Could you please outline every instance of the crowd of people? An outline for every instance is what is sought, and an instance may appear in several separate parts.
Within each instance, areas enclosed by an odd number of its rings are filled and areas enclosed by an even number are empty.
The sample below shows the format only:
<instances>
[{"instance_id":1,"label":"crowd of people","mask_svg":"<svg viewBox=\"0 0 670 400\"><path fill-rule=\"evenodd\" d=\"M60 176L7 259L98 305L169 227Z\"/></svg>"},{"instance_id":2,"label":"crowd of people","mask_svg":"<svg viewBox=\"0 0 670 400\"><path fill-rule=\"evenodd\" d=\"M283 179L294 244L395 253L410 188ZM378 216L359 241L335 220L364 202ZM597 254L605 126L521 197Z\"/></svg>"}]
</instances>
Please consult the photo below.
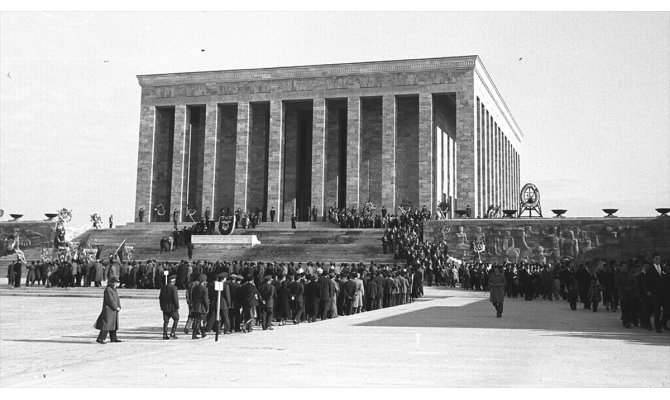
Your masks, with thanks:
<instances>
[{"instance_id":1,"label":"crowd of people","mask_svg":"<svg viewBox=\"0 0 670 400\"><path fill-rule=\"evenodd\" d=\"M607 311L616 312L620 306L623 327L639 326L652 331L651 318L655 319L654 328L658 333L667 328L670 315L670 270L667 263L661 264L660 256L655 253L651 259L641 257L619 263L615 260L595 260L577 264L573 260L565 259L553 266L549 264L507 263L501 264L467 263L449 256L447 245L442 242L424 242L421 236L424 213L408 213L409 217L400 218L386 228L382 237L382 250L385 254L390 251L395 259L404 260L408 268L425 270L425 285L458 286L465 290L491 291L489 282L496 268L501 270L504 282L501 293L508 298L521 297L528 301L541 297L550 301L562 299L569 302L571 310L576 310L578 301L582 303L584 308L597 312L600 305Z\"/></svg>"},{"instance_id":2,"label":"crowd of people","mask_svg":"<svg viewBox=\"0 0 670 400\"><path fill-rule=\"evenodd\" d=\"M504 298L522 298L527 301L543 298L548 301L563 300L575 311L579 302L587 310L615 312L620 309L623 327L638 326L659 332L667 330L670 313L670 270L657 253L650 259L642 257L626 261L598 260L579 263L567 258L554 265L519 263L488 264L477 262L467 263L449 256L447 245L442 242L423 242L423 222L432 217L427 210L403 210L397 215L385 213L367 220L352 208L328 211L332 222L362 227L383 223L382 251L394 255L395 264L357 263L286 263L235 261L158 262L154 260L121 262L112 256L106 261L82 258L35 261L24 264L18 261L9 265L7 277L10 285L20 287L22 266L26 269L25 285L54 287L100 287L105 280L123 288L160 289L163 293L171 280L176 290L185 290L189 312L185 331L203 337L216 326L214 281L224 281L219 317L223 333L250 332L253 328L272 329L273 324L312 322L409 303L423 295L423 285L447 286L464 290L489 291L497 313L501 317ZM161 239L161 249L168 251L190 242L190 236L208 228L204 221L175 231L172 237ZM176 323L168 336L166 321L164 338L174 338ZM166 308L174 322L174 305Z\"/></svg>"},{"instance_id":3,"label":"crowd of people","mask_svg":"<svg viewBox=\"0 0 670 400\"><path fill-rule=\"evenodd\" d=\"M7 276L9 285L15 287L20 287L22 278L22 265L26 268L25 286L66 287L102 287L102 281L108 281L114 276L122 280L124 288L132 288L149 289L160 288L164 280L164 264L153 262L120 262L116 260L101 262L97 260L80 258L76 260L63 257L53 260L46 260L34 261L24 264L18 261L9 264Z\"/></svg>"},{"instance_id":4,"label":"crowd of people","mask_svg":"<svg viewBox=\"0 0 670 400\"><path fill-rule=\"evenodd\" d=\"M413 210L399 206L396 214L390 214L384 205L381 209L381 214L375 214L375 206L371 203L367 203L364 207L360 209L355 206L348 208L341 208L329 207L327 220L342 228L356 229L361 228L373 228L377 229L403 225L407 222L411 221L417 225L421 225L422 221L431 220L431 213L425 205L421 210Z\"/></svg>"},{"instance_id":5,"label":"crowd of people","mask_svg":"<svg viewBox=\"0 0 670 400\"><path fill-rule=\"evenodd\" d=\"M164 271L170 277L155 284L161 291L159 296L164 318L164 339L176 338L180 310L179 299L174 293L179 290L185 290L189 313L183 331L194 339L204 337L213 330L226 334L237 332L251 332L256 327L265 330L291 322L292 324L307 323L410 303L423 295L423 269L409 270L398 265L381 264L315 263L283 263L208 261L169 263L150 262L140 264L138 268L154 271L154 278ZM108 281L116 287L134 287L128 274L116 276L117 271L112 269ZM221 300L217 307L216 281L222 281ZM168 328L171 320L173 325L168 335ZM113 262L108 268L115 268Z\"/></svg>"}]
</instances>

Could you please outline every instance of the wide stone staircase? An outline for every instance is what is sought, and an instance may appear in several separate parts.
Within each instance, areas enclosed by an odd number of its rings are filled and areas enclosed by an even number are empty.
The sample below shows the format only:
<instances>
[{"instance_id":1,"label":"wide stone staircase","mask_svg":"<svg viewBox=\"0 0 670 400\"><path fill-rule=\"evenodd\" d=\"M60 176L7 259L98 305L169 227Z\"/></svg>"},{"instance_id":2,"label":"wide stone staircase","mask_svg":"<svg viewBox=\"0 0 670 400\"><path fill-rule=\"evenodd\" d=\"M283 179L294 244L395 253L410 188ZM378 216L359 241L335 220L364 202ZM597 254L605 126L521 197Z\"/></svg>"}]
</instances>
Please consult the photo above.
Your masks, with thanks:
<instances>
[{"instance_id":1,"label":"wide stone staircase","mask_svg":"<svg viewBox=\"0 0 670 400\"><path fill-rule=\"evenodd\" d=\"M374 262L389 263L394 261L391 254L383 254L381 243L382 229L341 229L330 223L324 222L297 222L297 229L291 229L290 222L263 222L254 229L236 229L234 235L256 235L262 244L251 247L228 247L217 249L195 249L193 260L241 260L256 261L337 262ZM177 261L188 258L186 246L180 246L176 251L160 253L160 241L163 236L171 236L173 229L173 223L131 223L110 229L89 230L80 238L86 238L85 245L92 246L104 246L103 253L104 258L114 251L126 239L126 246L133 246L133 258L137 260L152 259L168 261ZM190 224L180 223L179 229Z\"/></svg>"}]
</instances>

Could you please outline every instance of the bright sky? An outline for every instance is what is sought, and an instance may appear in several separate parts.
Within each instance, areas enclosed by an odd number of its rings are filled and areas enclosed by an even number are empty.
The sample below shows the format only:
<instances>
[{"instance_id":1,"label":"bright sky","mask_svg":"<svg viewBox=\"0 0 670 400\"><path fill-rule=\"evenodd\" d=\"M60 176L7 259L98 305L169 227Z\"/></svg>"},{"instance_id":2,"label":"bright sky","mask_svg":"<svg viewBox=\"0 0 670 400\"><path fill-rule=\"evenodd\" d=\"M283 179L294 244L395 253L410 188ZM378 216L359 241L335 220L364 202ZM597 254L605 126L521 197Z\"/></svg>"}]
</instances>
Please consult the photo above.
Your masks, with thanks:
<instances>
[{"instance_id":1,"label":"bright sky","mask_svg":"<svg viewBox=\"0 0 670 400\"><path fill-rule=\"evenodd\" d=\"M603 216L602 208L619 208L619 216L657 216L654 208L670 206L670 12L485 13L481 12L380 13L376 12L328 13L140 13L118 12L80 13L1 13L0 24L0 207L8 213L23 213L25 219L44 219L43 214L65 207L73 210L75 223L87 223L92 212L102 213L104 222L113 213L117 224L133 220L141 91L135 75L145 74L471 55L479 55L525 135L521 169L522 183L533 182L540 188L544 216L551 216L551 208L568 208L567 216Z\"/></svg>"}]
</instances>

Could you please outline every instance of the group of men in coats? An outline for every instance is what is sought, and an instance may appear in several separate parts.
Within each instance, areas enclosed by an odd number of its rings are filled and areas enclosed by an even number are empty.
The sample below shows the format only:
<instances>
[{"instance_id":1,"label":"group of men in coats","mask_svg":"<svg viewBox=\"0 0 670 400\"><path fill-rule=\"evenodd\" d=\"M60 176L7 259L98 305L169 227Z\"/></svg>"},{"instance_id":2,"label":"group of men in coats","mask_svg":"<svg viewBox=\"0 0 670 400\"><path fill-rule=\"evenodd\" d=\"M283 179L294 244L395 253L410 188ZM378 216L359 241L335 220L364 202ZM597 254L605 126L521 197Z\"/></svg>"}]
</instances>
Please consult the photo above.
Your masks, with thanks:
<instances>
[{"instance_id":1,"label":"group of men in coats","mask_svg":"<svg viewBox=\"0 0 670 400\"><path fill-rule=\"evenodd\" d=\"M272 268L274 263L268 263L268 269L260 268L253 263L244 263L242 268L230 268L219 265L219 269L203 272L184 286L188 315L184 330L193 339L204 338L212 330L225 334L236 332L250 333L256 325L265 330L273 330L273 321L283 326L289 319L295 324L333 318L407 303L422 294L421 285L414 284L415 279L422 280L422 271L406 271L397 266L344 264L337 274L333 263L330 269L323 268L319 262L308 274L299 263L293 274L284 274L282 270ZM177 329L180 318L179 275L173 272L161 288L158 296L163 318L163 340L177 339ZM103 344L108 332L112 342L117 342L118 314L121 308L117 290L120 283L119 279L113 276L109 280L103 296L103 309L95 325L100 331L97 342ZM221 286L220 294L215 290L217 280ZM244 276L233 272L243 270Z\"/></svg>"}]
</instances>

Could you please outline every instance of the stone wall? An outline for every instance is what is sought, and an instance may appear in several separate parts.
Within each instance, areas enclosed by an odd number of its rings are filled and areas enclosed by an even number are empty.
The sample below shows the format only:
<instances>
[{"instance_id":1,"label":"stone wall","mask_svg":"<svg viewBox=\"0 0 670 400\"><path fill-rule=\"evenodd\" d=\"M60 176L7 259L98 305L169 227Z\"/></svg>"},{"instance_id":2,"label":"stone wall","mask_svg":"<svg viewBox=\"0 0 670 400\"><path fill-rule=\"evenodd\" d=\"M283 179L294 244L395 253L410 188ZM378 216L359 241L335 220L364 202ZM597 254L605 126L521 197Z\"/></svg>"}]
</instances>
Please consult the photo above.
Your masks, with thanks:
<instances>
[{"instance_id":1,"label":"stone wall","mask_svg":"<svg viewBox=\"0 0 670 400\"><path fill-rule=\"evenodd\" d=\"M649 256L654 252L660 252L664 260L670 260L670 218L664 217L649 218L535 218L495 219L458 219L438 221L429 221L424 223L424 241L446 241L451 256L471 262L476 254L471 250L471 242L482 239L485 244L485 251L481 253L482 262L517 262L524 260L531 262L555 262L563 257L570 257L580 261L603 257L608 259L625 260L638 256Z\"/></svg>"},{"instance_id":2,"label":"stone wall","mask_svg":"<svg viewBox=\"0 0 670 400\"><path fill-rule=\"evenodd\" d=\"M37 250L43 248L53 248L53 244L56 228L56 222L46 221L4 221L0 223L0 245L2 245L2 249L0 249L0 255L6 255L7 246L12 244L17 234L19 237L19 248L25 251L33 249Z\"/></svg>"}]
</instances>

